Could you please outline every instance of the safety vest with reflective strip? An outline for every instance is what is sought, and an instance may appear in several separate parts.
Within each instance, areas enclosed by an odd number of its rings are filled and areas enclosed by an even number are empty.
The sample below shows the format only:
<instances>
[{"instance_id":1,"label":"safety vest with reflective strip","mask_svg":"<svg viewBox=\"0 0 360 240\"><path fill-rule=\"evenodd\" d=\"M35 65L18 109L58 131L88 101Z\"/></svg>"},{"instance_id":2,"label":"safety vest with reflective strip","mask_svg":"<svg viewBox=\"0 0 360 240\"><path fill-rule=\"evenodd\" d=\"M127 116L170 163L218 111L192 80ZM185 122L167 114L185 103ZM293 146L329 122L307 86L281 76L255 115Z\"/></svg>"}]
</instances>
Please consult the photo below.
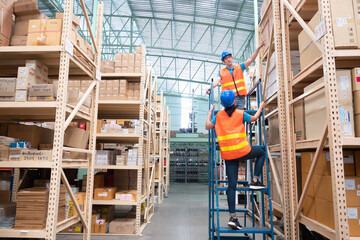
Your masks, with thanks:
<instances>
[{"instance_id":1,"label":"safety vest with reflective strip","mask_svg":"<svg viewBox=\"0 0 360 240\"><path fill-rule=\"evenodd\" d=\"M251 148L247 141L247 138L245 130L245 126L243 122L244 111L236 109L230 118L224 110L219 111L216 116L216 120L215 129L217 136L221 154L221 158L227 160L237 159L246 155L251 151Z\"/></svg>"},{"instance_id":2,"label":"safety vest with reflective strip","mask_svg":"<svg viewBox=\"0 0 360 240\"><path fill-rule=\"evenodd\" d=\"M236 89L234 83L234 81L235 81L237 89L240 95L247 95L243 73L241 66L239 64L235 66L233 72L234 80L229 70L226 67L220 70L221 83L222 91L227 90L235 90L235 94L237 95Z\"/></svg>"}]
</instances>

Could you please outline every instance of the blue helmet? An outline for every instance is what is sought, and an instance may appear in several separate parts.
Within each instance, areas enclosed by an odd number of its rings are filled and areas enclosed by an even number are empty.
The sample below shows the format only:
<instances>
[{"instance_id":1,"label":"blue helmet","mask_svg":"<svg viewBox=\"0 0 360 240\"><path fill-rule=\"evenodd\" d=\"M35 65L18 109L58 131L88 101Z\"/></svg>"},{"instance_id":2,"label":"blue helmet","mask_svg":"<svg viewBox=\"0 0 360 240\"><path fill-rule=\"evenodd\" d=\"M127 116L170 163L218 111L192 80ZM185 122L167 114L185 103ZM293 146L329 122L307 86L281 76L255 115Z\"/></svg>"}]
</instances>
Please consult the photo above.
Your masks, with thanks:
<instances>
[{"instance_id":1,"label":"blue helmet","mask_svg":"<svg viewBox=\"0 0 360 240\"><path fill-rule=\"evenodd\" d=\"M225 108L230 106L233 105L233 104L235 100L235 92L231 90L225 90L221 92L220 98L222 106L225 107Z\"/></svg>"},{"instance_id":2,"label":"blue helmet","mask_svg":"<svg viewBox=\"0 0 360 240\"><path fill-rule=\"evenodd\" d=\"M223 61L225 57L229 55L232 56L232 54L231 53L227 51L223 51L221 56L221 60Z\"/></svg>"}]
</instances>

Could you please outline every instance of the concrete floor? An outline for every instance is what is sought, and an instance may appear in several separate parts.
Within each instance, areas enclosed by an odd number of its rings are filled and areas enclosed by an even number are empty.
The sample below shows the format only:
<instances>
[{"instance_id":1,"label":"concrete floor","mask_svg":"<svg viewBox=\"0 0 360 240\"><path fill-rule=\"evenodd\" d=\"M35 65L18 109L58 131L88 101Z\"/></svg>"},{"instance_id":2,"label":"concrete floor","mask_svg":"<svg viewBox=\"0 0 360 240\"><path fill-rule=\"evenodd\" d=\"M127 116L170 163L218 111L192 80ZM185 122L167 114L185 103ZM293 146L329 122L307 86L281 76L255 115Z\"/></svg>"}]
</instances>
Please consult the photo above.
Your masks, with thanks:
<instances>
[{"instance_id":1,"label":"concrete floor","mask_svg":"<svg viewBox=\"0 0 360 240\"><path fill-rule=\"evenodd\" d=\"M175 240L204 240L208 239L208 185L204 184L177 184L173 183L170 187L169 197L165 199L160 205L156 205L155 213L150 224L147 225L143 232L143 236L139 237L129 236L109 236L105 238L104 236L95 236L91 239L98 240L119 240ZM62 240L73 240L82 239L82 236L66 235L58 235L57 239ZM222 226L226 226L228 219L228 213L222 213L220 222ZM221 200L220 202L222 206L226 206L226 196L221 196Z\"/></svg>"}]
</instances>

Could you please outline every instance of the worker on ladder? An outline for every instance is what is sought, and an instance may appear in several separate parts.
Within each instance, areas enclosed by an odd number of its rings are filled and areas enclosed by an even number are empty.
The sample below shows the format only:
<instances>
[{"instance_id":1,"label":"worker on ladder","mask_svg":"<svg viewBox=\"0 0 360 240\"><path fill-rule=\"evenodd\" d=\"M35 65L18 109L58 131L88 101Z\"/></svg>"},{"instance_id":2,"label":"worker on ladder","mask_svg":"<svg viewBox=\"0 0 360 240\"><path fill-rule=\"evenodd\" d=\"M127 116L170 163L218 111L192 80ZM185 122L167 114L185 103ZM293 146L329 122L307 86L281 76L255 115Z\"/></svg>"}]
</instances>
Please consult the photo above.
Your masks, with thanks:
<instances>
[{"instance_id":1,"label":"worker on ladder","mask_svg":"<svg viewBox=\"0 0 360 240\"><path fill-rule=\"evenodd\" d=\"M247 96L247 92L246 90L244 78L243 71L250 66L250 64L254 62L260 50L265 44L263 41L251 56L249 59L242 63L234 66L233 63L233 58L231 52L224 51L221 56L221 61L227 66L220 70L217 77L214 82L213 87L214 89L221 81L221 91L228 90L236 90L236 108L243 110L245 106L245 96ZM207 88L207 94L211 93L210 92L210 88Z\"/></svg>"},{"instance_id":2,"label":"worker on ladder","mask_svg":"<svg viewBox=\"0 0 360 240\"><path fill-rule=\"evenodd\" d=\"M249 159L257 159L255 164L254 175L249 188L256 190L266 188L260 181L260 177L265 159L265 152L263 149L250 146L247 141L247 137L245 129L245 122L253 122L258 119L265 105L263 101L254 116L249 115L242 110L236 109L236 105L235 92L231 90L226 90L221 92L220 99L222 105L225 109L218 112L216 116L211 120L212 111L214 110L214 105L211 105L207 118L205 128L208 130L215 127L221 154L221 158L225 160L226 172L228 179L227 199L230 213L230 219L228 223L228 226L235 230L242 228L237 219L235 208L235 196L237 184L239 162Z\"/></svg>"}]
</instances>

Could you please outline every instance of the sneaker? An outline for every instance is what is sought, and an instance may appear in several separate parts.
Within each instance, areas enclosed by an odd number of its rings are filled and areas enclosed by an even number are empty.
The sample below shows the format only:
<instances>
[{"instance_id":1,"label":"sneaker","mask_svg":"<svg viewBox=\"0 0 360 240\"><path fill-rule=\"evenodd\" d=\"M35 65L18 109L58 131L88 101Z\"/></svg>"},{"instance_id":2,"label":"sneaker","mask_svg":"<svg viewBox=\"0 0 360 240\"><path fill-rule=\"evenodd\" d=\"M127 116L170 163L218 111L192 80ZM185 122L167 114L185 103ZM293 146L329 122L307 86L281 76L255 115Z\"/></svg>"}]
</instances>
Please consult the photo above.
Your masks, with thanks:
<instances>
[{"instance_id":1,"label":"sneaker","mask_svg":"<svg viewBox=\"0 0 360 240\"><path fill-rule=\"evenodd\" d=\"M243 227L239 224L238 219L234 219L233 217L230 217L228 224L229 227L233 230L241 230L242 228Z\"/></svg>"},{"instance_id":2,"label":"sneaker","mask_svg":"<svg viewBox=\"0 0 360 240\"><path fill-rule=\"evenodd\" d=\"M255 189L259 190L260 189L264 189L265 187L260 181L254 182L255 181L251 181L250 186L249 188L251 189Z\"/></svg>"}]
</instances>

